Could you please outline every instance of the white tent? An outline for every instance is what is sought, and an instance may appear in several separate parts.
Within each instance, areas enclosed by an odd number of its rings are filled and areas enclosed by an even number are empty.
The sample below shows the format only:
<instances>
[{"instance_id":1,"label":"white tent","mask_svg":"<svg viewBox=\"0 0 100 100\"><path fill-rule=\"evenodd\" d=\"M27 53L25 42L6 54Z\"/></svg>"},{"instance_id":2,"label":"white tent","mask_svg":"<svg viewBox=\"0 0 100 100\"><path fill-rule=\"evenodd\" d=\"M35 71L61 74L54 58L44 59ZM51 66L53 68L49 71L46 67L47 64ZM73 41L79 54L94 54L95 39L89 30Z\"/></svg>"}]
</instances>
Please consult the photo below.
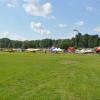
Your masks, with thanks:
<instances>
[{"instance_id":1,"label":"white tent","mask_svg":"<svg viewBox=\"0 0 100 100\"><path fill-rule=\"evenodd\" d=\"M55 48L51 51L56 52L62 52L63 50L59 48Z\"/></svg>"}]
</instances>

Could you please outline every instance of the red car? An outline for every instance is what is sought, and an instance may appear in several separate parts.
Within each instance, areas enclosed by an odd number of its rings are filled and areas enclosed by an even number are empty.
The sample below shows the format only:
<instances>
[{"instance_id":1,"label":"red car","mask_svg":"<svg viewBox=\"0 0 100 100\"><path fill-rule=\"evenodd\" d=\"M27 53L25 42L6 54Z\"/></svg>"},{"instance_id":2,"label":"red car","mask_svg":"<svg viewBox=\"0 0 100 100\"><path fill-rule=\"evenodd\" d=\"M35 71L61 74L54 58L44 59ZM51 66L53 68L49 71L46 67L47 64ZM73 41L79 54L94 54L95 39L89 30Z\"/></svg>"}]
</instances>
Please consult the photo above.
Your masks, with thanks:
<instances>
[{"instance_id":1,"label":"red car","mask_svg":"<svg viewBox=\"0 0 100 100\"><path fill-rule=\"evenodd\" d=\"M100 47L97 47L96 49L96 53L100 53Z\"/></svg>"}]
</instances>

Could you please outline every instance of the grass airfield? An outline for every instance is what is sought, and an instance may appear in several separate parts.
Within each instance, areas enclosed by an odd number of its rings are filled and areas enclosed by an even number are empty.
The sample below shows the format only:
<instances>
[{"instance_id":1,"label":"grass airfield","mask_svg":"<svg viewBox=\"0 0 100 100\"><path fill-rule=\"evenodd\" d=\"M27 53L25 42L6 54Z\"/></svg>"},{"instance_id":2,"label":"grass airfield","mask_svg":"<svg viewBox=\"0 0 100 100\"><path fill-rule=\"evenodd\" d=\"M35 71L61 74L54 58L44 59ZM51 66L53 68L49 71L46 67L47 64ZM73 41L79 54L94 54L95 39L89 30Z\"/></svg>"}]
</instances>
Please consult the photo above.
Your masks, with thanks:
<instances>
[{"instance_id":1,"label":"grass airfield","mask_svg":"<svg viewBox=\"0 0 100 100\"><path fill-rule=\"evenodd\" d=\"M37 54L31 53L0 53L0 100L100 100L100 55L93 54L91 55L86 55L68 54L51 54L35 53Z\"/></svg>"}]
</instances>

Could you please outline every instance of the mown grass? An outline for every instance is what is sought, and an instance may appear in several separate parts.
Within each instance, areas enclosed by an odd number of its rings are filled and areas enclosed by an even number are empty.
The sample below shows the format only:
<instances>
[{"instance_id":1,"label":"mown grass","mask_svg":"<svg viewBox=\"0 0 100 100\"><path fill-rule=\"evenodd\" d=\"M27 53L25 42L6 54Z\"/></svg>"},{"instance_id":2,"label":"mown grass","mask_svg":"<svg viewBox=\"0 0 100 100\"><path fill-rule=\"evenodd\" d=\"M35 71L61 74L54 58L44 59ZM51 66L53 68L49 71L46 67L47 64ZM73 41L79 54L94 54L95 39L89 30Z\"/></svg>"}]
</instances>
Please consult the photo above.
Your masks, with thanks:
<instances>
[{"instance_id":1,"label":"mown grass","mask_svg":"<svg viewBox=\"0 0 100 100\"><path fill-rule=\"evenodd\" d=\"M66 54L43 54L23 53L0 53L0 100L100 100L100 55L84 55Z\"/></svg>"}]
</instances>

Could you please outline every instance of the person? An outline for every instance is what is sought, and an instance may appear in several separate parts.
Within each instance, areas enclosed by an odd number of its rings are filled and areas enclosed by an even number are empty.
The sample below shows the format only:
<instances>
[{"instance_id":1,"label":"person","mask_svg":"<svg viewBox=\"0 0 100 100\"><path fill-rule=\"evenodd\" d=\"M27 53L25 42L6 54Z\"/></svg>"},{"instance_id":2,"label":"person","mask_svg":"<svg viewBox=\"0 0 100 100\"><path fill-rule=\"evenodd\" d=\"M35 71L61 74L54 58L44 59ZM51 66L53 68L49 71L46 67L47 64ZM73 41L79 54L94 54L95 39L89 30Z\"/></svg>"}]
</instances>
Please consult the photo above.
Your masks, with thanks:
<instances>
[{"instance_id":1,"label":"person","mask_svg":"<svg viewBox=\"0 0 100 100\"><path fill-rule=\"evenodd\" d=\"M45 55L47 53L46 49L45 51Z\"/></svg>"}]
</instances>

